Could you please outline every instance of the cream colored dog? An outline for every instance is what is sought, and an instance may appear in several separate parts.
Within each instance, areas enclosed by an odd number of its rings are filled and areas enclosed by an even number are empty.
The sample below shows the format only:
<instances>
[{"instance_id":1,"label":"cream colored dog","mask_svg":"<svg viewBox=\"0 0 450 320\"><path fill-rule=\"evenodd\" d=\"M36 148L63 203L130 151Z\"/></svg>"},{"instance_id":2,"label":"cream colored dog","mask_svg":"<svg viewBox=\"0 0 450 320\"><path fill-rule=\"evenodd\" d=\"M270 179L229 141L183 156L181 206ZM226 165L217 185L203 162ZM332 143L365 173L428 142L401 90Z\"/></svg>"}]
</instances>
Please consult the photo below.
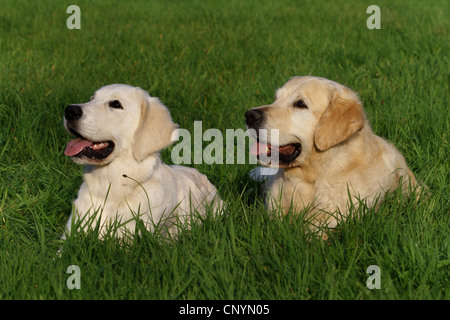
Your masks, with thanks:
<instances>
[{"instance_id":1,"label":"cream colored dog","mask_svg":"<svg viewBox=\"0 0 450 320\"><path fill-rule=\"evenodd\" d=\"M181 166L168 166L161 161L159 151L172 143L178 125L173 123L168 110L157 98L150 97L144 90L126 85L114 84L99 89L88 103L71 105L65 109L64 125L68 132L77 138L68 143L65 152L76 163L85 165L84 179L74 203L72 214L67 224L68 233L74 221L81 221L83 229L95 228L98 223L101 228L100 235L104 233L108 225L114 221L121 225L116 236L122 236L125 229L134 232L137 217L143 221L149 230L154 230L155 225L165 225L171 234L177 231L174 223L178 218L182 223L189 213L196 211L203 216L209 206L215 211L219 210L222 204L216 189L205 176L194 169Z\"/></svg>"},{"instance_id":2,"label":"cream colored dog","mask_svg":"<svg viewBox=\"0 0 450 320\"><path fill-rule=\"evenodd\" d=\"M256 131L267 128L267 136L257 135L257 141L250 151L260 158L270 156L275 159L265 164L281 168L276 175L266 177L266 204L270 210L280 207L285 214L291 209L298 211L308 207L312 223L317 226L322 225L334 228L340 219L348 216L350 204L349 194L354 205L358 207L358 199L365 201L371 208L388 193L400 187L406 195L413 190L420 191L413 173L409 170L403 157L396 148L385 140L373 133L356 93L341 84L319 77L305 76L291 78L285 85L276 92L276 99L272 104L252 109L245 113L247 127ZM270 129L278 129L278 137L274 137Z\"/></svg>"}]
</instances>

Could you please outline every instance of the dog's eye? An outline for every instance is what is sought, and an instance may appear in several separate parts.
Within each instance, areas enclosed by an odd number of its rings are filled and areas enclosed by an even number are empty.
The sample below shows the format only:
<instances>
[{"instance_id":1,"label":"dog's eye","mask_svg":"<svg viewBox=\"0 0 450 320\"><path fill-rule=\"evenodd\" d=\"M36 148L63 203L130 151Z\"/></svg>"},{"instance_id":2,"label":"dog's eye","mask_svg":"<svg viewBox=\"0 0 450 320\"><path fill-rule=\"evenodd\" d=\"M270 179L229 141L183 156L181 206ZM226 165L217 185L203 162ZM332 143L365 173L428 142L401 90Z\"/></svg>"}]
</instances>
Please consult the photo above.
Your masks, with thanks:
<instances>
[{"instance_id":1,"label":"dog's eye","mask_svg":"<svg viewBox=\"0 0 450 320\"><path fill-rule=\"evenodd\" d=\"M293 106L297 108L303 109L307 109L308 108L304 101L301 99L297 100L296 102L294 102Z\"/></svg>"},{"instance_id":2,"label":"dog's eye","mask_svg":"<svg viewBox=\"0 0 450 320\"><path fill-rule=\"evenodd\" d=\"M114 101L110 101L109 104L110 107L118 109L123 109L122 105L121 104L118 100L112 100Z\"/></svg>"}]
</instances>

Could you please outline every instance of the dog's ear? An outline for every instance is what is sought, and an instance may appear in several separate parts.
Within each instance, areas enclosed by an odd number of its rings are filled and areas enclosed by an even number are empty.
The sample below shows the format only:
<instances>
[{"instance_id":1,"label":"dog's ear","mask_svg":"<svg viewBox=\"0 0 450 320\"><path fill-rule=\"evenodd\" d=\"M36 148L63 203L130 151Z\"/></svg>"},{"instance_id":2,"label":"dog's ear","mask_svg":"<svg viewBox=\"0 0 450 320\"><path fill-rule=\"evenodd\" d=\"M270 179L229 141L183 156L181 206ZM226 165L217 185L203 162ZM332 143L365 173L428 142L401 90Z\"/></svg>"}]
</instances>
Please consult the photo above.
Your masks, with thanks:
<instances>
[{"instance_id":1,"label":"dog's ear","mask_svg":"<svg viewBox=\"0 0 450 320\"><path fill-rule=\"evenodd\" d=\"M330 101L329 105L321 117L316 127L314 140L316 146L319 150L324 151L348 139L358 131L362 129L365 123L365 117L363 108L356 94L348 88L345 88L338 91L335 91Z\"/></svg>"},{"instance_id":2,"label":"dog's ear","mask_svg":"<svg viewBox=\"0 0 450 320\"><path fill-rule=\"evenodd\" d=\"M140 121L134 136L134 139L132 148L134 157L139 161L143 160L153 153L157 152L169 146L173 142L172 135L178 126L172 120L168 109L156 98L145 95L142 100Z\"/></svg>"}]
</instances>

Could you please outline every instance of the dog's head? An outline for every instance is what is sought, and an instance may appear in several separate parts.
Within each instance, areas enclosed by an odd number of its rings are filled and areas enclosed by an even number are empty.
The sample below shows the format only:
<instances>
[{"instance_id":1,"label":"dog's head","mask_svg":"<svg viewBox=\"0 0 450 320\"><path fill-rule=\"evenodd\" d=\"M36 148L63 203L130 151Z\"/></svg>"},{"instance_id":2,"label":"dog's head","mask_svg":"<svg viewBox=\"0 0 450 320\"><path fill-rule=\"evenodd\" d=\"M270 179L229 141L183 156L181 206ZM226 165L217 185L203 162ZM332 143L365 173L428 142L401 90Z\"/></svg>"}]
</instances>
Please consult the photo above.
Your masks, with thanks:
<instances>
[{"instance_id":1,"label":"dog's head","mask_svg":"<svg viewBox=\"0 0 450 320\"><path fill-rule=\"evenodd\" d=\"M117 157L133 157L139 162L168 146L172 143L172 135L177 126L172 120L168 109L156 98L150 97L147 92L139 88L121 84L114 84L100 88L94 95L88 103L70 105L65 109L64 124L67 131L76 138L68 143L65 154L73 159L77 164L89 164L100 165L109 163Z\"/></svg>"},{"instance_id":2,"label":"dog's head","mask_svg":"<svg viewBox=\"0 0 450 320\"><path fill-rule=\"evenodd\" d=\"M324 152L335 146L348 140L357 132L362 129L366 121L363 109L356 93L342 85L327 79L316 77L305 76L301 77L293 77L276 92L276 99L272 104L251 109L245 113L247 128L256 135L257 142L251 147L251 153L259 157L263 156L272 159L272 163L261 163L267 165L285 167L291 167L300 166L306 163L314 152Z\"/></svg>"}]
</instances>

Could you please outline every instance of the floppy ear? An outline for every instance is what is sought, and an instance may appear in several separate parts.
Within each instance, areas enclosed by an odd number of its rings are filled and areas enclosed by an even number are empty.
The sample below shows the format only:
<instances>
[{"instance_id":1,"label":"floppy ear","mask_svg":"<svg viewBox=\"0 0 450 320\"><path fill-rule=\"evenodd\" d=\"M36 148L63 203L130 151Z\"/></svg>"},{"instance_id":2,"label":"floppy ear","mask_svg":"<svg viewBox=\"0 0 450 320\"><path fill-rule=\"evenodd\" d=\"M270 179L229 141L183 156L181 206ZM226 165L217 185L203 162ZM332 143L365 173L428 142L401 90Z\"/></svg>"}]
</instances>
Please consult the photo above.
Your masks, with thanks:
<instances>
[{"instance_id":1,"label":"floppy ear","mask_svg":"<svg viewBox=\"0 0 450 320\"><path fill-rule=\"evenodd\" d=\"M355 133L363 128L365 122L365 118L363 108L356 94L348 89L346 88L341 91L334 93L329 105L321 117L315 129L315 145L319 150L324 151L348 139Z\"/></svg>"},{"instance_id":2,"label":"floppy ear","mask_svg":"<svg viewBox=\"0 0 450 320\"><path fill-rule=\"evenodd\" d=\"M144 96L141 105L141 116L138 127L135 133L133 143L133 154L137 161L142 161L143 160L153 153L157 152L169 146L173 142L171 138L173 132L178 126L172 120L169 111L157 98L153 98L149 96Z\"/></svg>"}]
</instances>

